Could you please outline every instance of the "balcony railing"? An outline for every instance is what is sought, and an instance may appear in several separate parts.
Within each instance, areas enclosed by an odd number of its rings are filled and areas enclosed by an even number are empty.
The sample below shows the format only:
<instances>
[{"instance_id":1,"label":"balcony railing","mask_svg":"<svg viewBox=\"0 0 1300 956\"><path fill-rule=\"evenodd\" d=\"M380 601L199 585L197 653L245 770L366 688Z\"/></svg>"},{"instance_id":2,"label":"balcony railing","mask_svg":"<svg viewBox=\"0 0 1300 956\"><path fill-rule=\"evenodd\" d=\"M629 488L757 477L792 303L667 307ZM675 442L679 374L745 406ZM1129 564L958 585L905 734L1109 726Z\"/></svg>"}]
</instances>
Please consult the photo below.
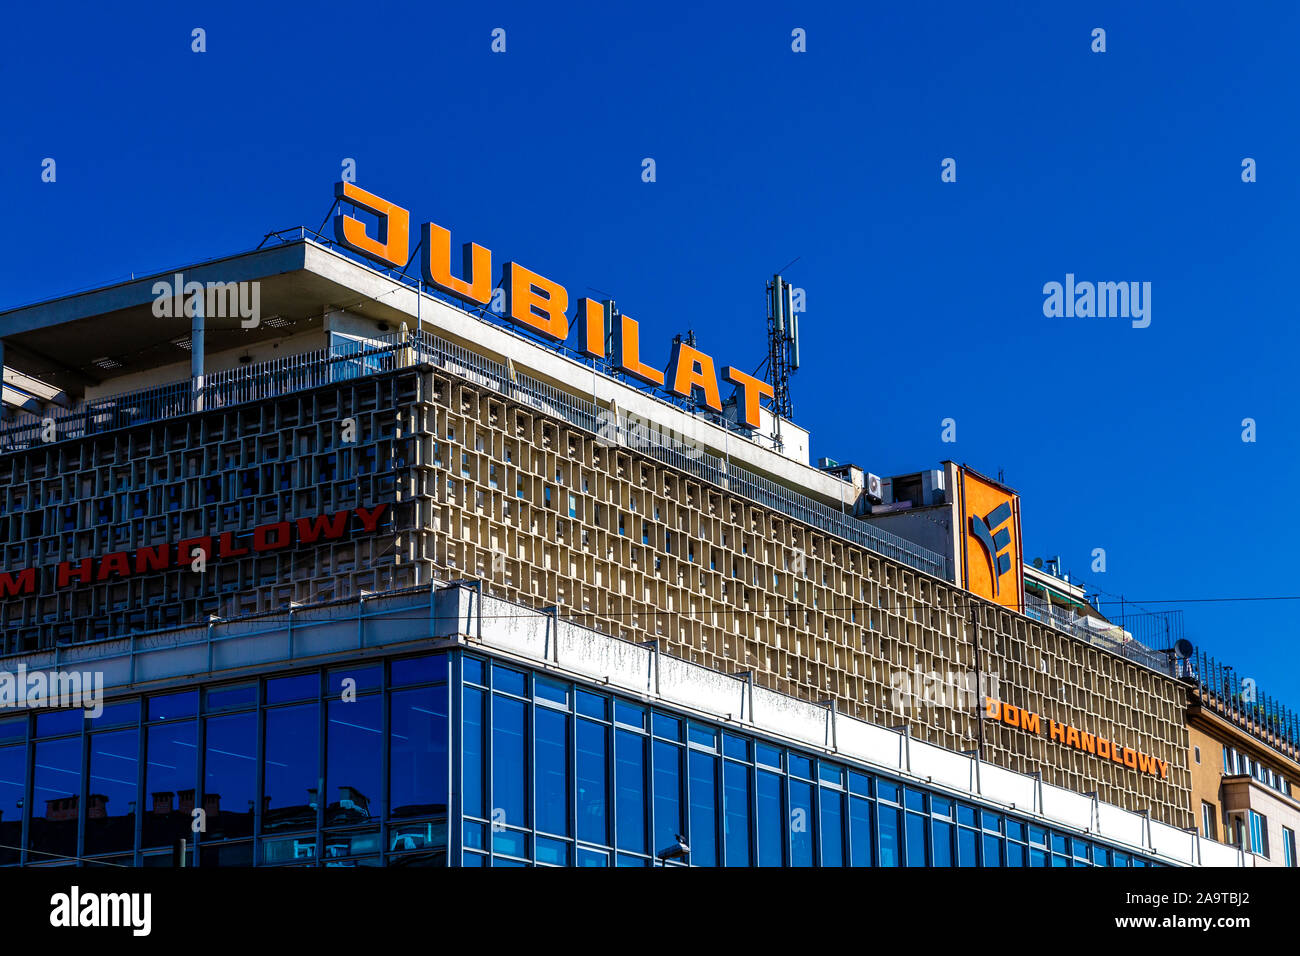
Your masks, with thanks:
<instances>
[{"instance_id":1,"label":"balcony railing","mask_svg":"<svg viewBox=\"0 0 1300 956\"><path fill-rule=\"evenodd\" d=\"M1116 625L1114 636L1092 628L1082 622L1080 618L1060 608L1049 605L1044 599L1031 593L1026 593L1025 612L1027 616L1047 624L1086 642L1166 675L1177 676L1170 654L1149 647L1137 640L1123 637L1125 629Z\"/></svg>"},{"instance_id":2,"label":"balcony railing","mask_svg":"<svg viewBox=\"0 0 1300 956\"><path fill-rule=\"evenodd\" d=\"M1202 706L1220 715L1295 759L1300 759L1300 714L1259 689L1254 679L1240 674L1233 667L1219 662L1201 650L1183 664L1185 677L1195 681Z\"/></svg>"}]
</instances>

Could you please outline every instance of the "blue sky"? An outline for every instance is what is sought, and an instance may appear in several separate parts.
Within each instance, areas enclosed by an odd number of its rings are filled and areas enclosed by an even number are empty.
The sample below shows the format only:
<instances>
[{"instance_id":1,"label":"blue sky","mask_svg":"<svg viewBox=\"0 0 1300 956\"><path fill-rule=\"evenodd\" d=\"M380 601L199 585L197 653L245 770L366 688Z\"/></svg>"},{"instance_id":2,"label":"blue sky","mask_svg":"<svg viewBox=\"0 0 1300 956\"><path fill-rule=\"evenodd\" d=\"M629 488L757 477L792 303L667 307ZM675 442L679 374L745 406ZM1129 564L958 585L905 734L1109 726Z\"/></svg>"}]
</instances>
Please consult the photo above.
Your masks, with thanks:
<instances>
[{"instance_id":1,"label":"blue sky","mask_svg":"<svg viewBox=\"0 0 1300 956\"><path fill-rule=\"evenodd\" d=\"M272 229L322 221L345 156L357 159L359 184L453 230L453 242L475 240L582 293L606 289L642 324L647 360L663 367L672 335L690 328L719 360L752 370L764 356L764 281L797 256L786 277L807 291L802 370L793 383L796 420L813 430L813 452L889 475L956 458L1021 490L1027 555L1061 555L1077 578L1155 609L1184 607L1188 636L1272 693L1300 707L1299 602L1163 603L1190 599L1295 595L1294 567L1295 313L1298 10L1293 3L936 4L749 4L724 13L689 4L427 5L315 3L295 13L274 4L137 4L133 11L52 3L9 10L0 42L1 175L7 186L0 308L254 247ZM1135 330L1124 319L1044 318L1042 286L1070 272L1082 280L1152 282L1151 327ZM957 183L939 181L944 157L957 159ZM1258 182L1241 182L1242 158L1257 160ZM1091 551L1106 549L1107 573L1090 573ZM957 443L940 441L942 419L957 420ZM206 30L207 53L191 53L192 28ZM57 160L57 182L40 182L44 157ZM1106 53L1090 51L1093 28L1107 30ZM1240 440L1245 417L1258 421L1258 442ZM506 54L490 52L495 27L506 29ZM807 53L791 51L792 29L806 30ZM644 157L656 159L657 182L641 182Z\"/></svg>"}]
</instances>

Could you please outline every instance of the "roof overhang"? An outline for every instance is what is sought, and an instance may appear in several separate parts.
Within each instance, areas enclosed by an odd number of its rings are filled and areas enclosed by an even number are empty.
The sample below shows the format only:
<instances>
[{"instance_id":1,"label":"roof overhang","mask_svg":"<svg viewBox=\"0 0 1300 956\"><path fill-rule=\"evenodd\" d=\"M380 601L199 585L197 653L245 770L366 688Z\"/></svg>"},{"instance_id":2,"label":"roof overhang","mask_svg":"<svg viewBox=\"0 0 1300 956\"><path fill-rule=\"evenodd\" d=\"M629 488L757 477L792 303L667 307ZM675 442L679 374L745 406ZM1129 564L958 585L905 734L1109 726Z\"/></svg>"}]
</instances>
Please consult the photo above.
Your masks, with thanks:
<instances>
[{"instance_id":1,"label":"roof overhang","mask_svg":"<svg viewBox=\"0 0 1300 956\"><path fill-rule=\"evenodd\" d=\"M185 282L258 282L261 320L256 327L245 328L239 316L205 318L205 351L213 352L280 338L322 323L325 312L339 308L381 321L400 322L408 314L372 297L392 290L391 281L318 244L300 240L138 278L127 282L0 312L0 340L4 340L5 403L29 408L33 402L63 404L80 397L88 385L98 385L124 375L186 360L192 320L186 316L160 317L154 313L159 281L174 286L178 273ZM368 275L377 284L375 289L362 288Z\"/></svg>"}]
</instances>

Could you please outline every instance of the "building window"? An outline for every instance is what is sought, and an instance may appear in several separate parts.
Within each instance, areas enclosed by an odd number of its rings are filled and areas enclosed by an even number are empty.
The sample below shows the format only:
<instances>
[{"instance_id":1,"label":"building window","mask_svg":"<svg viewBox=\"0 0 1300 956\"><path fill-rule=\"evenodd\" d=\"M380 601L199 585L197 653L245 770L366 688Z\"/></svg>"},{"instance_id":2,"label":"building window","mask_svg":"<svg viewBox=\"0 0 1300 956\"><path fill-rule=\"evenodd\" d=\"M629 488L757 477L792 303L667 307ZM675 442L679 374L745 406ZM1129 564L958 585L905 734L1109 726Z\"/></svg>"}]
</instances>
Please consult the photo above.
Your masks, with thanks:
<instances>
[{"instance_id":1,"label":"building window","mask_svg":"<svg viewBox=\"0 0 1300 956\"><path fill-rule=\"evenodd\" d=\"M1256 854L1261 855L1267 858L1269 854L1267 818L1255 811L1249 811L1251 851Z\"/></svg>"},{"instance_id":2,"label":"building window","mask_svg":"<svg viewBox=\"0 0 1300 956\"><path fill-rule=\"evenodd\" d=\"M263 762L264 784L262 827L264 831L315 827L317 822L318 793L320 775L318 766L319 706L315 703L269 709L265 716L265 757ZM268 699L272 689L268 683Z\"/></svg>"},{"instance_id":3,"label":"building window","mask_svg":"<svg viewBox=\"0 0 1300 956\"><path fill-rule=\"evenodd\" d=\"M1217 821L1215 804L1204 801L1202 803L1202 836L1207 839L1217 840Z\"/></svg>"},{"instance_id":4,"label":"building window","mask_svg":"<svg viewBox=\"0 0 1300 956\"><path fill-rule=\"evenodd\" d=\"M616 784L616 816L618 848L639 853L646 853L645 738L629 730L618 729L615 736Z\"/></svg>"},{"instance_id":5,"label":"building window","mask_svg":"<svg viewBox=\"0 0 1300 956\"><path fill-rule=\"evenodd\" d=\"M1199 765L1201 762L1201 755L1199 746L1194 747L1194 757L1195 763Z\"/></svg>"},{"instance_id":6,"label":"building window","mask_svg":"<svg viewBox=\"0 0 1300 956\"><path fill-rule=\"evenodd\" d=\"M1282 838L1284 854L1284 866L1289 867L1297 867L1297 855L1296 840L1294 831L1283 826L1282 833Z\"/></svg>"}]
</instances>

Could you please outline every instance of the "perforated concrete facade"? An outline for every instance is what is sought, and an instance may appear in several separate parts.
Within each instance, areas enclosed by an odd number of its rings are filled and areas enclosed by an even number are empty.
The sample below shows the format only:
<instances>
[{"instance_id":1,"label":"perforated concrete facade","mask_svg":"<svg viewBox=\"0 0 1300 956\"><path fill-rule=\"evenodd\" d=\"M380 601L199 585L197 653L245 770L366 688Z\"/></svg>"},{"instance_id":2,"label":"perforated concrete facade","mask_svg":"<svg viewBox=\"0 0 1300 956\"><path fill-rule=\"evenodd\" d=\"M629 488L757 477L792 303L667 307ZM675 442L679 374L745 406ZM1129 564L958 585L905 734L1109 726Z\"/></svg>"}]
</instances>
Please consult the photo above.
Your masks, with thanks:
<instances>
[{"instance_id":1,"label":"perforated concrete facade","mask_svg":"<svg viewBox=\"0 0 1300 956\"><path fill-rule=\"evenodd\" d=\"M509 402L495 393L434 373L420 420L421 554L441 575L482 579L491 593L538 606L558 606L560 614L629 640L660 639L664 651L727 672L751 671L759 684L816 701L833 700L842 711L884 726L910 723L913 735L956 751L975 750L980 735L974 708L928 707L905 714L893 707L896 676L901 672L968 674L976 669L971 608L980 616L983 672L997 672L1000 699L1141 751L1168 763L1168 779L1160 779L1000 724L985 722L984 757L1022 772L1042 771L1046 781L1136 809L1178 827L1190 825L1182 686L1173 680L978 599L944 582L816 530L621 446Z\"/></svg>"},{"instance_id":2,"label":"perforated concrete facade","mask_svg":"<svg viewBox=\"0 0 1300 956\"><path fill-rule=\"evenodd\" d=\"M479 578L490 593L558 613L629 641L657 638L665 652L729 673L751 671L755 682L887 727L909 724L913 736L955 751L974 751L981 735L974 700L901 712L893 696L900 674L968 675L976 669L972 614L979 616L982 672L996 672L999 699L1166 760L1167 781L999 724L984 721L983 758L1066 787L1182 827L1191 825L1182 685L1033 621L975 599L958 588L639 453L438 369L373 375L267 401L0 456L5 568L45 565L185 537L226 532L362 505L391 504L394 524L373 535L351 535L340 542L214 562L204 579L186 570L5 601L3 615L7 650L248 612L443 579ZM339 422L357 419L357 444L338 444Z\"/></svg>"}]
</instances>

